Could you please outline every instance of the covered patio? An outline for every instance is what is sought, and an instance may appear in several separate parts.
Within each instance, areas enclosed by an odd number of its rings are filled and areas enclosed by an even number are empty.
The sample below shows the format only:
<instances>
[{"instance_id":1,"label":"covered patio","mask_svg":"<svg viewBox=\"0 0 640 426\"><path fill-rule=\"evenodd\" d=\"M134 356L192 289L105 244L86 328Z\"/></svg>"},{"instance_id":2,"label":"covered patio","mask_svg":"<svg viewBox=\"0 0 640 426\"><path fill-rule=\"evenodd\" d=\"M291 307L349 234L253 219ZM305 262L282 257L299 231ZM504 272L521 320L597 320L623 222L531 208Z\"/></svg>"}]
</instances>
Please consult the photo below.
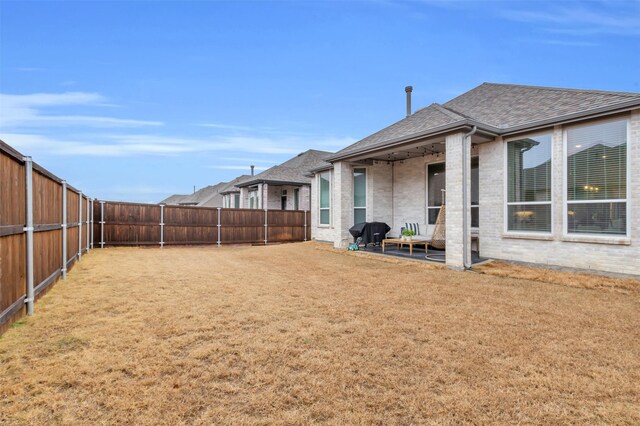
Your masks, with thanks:
<instances>
[{"instance_id":1,"label":"covered patio","mask_svg":"<svg viewBox=\"0 0 640 426\"><path fill-rule=\"evenodd\" d=\"M361 247L360 250L364 252L372 253L405 259L409 259L428 262L445 262L446 258L446 251L437 249L429 248L427 258L427 251L423 245L418 245L414 246L411 253L408 246L401 247L394 244L392 245L386 245L383 252L382 245L369 245L365 247ZM471 253L471 263L474 264L480 263L488 259L480 257L479 252L474 248Z\"/></svg>"},{"instance_id":2,"label":"covered patio","mask_svg":"<svg viewBox=\"0 0 640 426\"><path fill-rule=\"evenodd\" d=\"M343 234L347 239L344 244L354 242L347 230L354 224L361 222L385 222L391 228L386 238L399 238L403 228L410 226L416 230L415 239L431 240L441 207L446 204L446 213L442 221L446 236L443 250L432 252L449 266L461 269L481 260L480 191L479 179L481 163L479 144L493 140L494 135L468 126L455 133L447 132L440 135L404 140L396 145L387 143L376 150L369 147L361 154L353 153L347 160L334 163L334 183L340 182L342 190L333 192L335 204L340 206ZM412 256L406 247L386 247L385 255L425 259L424 246L414 246ZM367 247L371 251L382 253L382 247Z\"/></svg>"}]
</instances>

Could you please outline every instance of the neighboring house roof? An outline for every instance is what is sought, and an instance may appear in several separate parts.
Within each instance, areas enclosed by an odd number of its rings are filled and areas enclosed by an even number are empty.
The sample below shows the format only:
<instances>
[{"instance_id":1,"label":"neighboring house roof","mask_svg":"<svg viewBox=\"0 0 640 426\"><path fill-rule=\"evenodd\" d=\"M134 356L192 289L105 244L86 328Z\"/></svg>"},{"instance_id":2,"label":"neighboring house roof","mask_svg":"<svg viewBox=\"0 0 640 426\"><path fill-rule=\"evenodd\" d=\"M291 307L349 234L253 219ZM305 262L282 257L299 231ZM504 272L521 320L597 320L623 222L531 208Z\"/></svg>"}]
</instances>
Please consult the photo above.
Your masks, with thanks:
<instances>
[{"instance_id":1,"label":"neighboring house roof","mask_svg":"<svg viewBox=\"0 0 640 426\"><path fill-rule=\"evenodd\" d=\"M244 182L254 178L254 176L250 175L242 175L227 183L224 187L220 189L220 194L224 195L234 193L240 192L240 189L236 185L242 184Z\"/></svg>"},{"instance_id":2,"label":"neighboring house roof","mask_svg":"<svg viewBox=\"0 0 640 426\"><path fill-rule=\"evenodd\" d=\"M640 106L640 93L571 89L488 83L483 84L441 105L435 103L339 151L327 160L334 161L379 148L413 139L428 137L465 127L476 126L485 133L494 136L541 126L602 113L608 113Z\"/></svg>"},{"instance_id":3,"label":"neighboring house roof","mask_svg":"<svg viewBox=\"0 0 640 426\"><path fill-rule=\"evenodd\" d=\"M268 169L248 180L235 186L242 187L258 184L256 183L281 184L310 185L311 179L308 175L309 171L328 164L326 159L334 154L329 152L310 149L294 157L279 165L274 166Z\"/></svg>"},{"instance_id":4,"label":"neighboring house roof","mask_svg":"<svg viewBox=\"0 0 640 426\"><path fill-rule=\"evenodd\" d=\"M174 194L165 199L159 202L161 203L158 204L174 205L178 205L181 200L187 196L188 195Z\"/></svg>"},{"instance_id":5,"label":"neighboring house roof","mask_svg":"<svg viewBox=\"0 0 640 426\"><path fill-rule=\"evenodd\" d=\"M203 188L190 195L184 197L178 204L183 205L200 205L200 203L206 202L219 193L219 188L227 184L226 182L222 182L215 185L211 185Z\"/></svg>"}]
</instances>

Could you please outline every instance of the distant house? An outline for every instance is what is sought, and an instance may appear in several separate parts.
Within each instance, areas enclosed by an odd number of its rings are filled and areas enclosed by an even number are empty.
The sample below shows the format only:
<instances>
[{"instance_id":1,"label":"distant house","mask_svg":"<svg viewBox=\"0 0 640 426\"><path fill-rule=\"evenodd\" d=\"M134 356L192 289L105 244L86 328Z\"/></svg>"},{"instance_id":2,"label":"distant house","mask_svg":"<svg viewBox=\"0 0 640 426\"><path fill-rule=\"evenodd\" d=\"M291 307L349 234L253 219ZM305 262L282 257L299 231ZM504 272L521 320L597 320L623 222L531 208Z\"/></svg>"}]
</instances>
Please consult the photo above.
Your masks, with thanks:
<instances>
[{"instance_id":1,"label":"distant house","mask_svg":"<svg viewBox=\"0 0 640 426\"><path fill-rule=\"evenodd\" d=\"M239 197L240 207L276 210L307 210L311 209L310 196L311 179L309 175L310 170L329 164L325 160L334 153L309 149L279 165L274 166L234 186L240 189Z\"/></svg>"},{"instance_id":2,"label":"distant house","mask_svg":"<svg viewBox=\"0 0 640 426\"><path fill-rule=\"evenodd\" d=\"M346 247L352 239L348 229L357 222L387 222L392 229L389 236L398 236L402 227L415 224L427 240L431 236L442 205L446 205L446 264L454 268L468 267L471 262L472 235L479 238L479 255L484 257L634 274L640 275L640 99L640 93L613 92L485 83L443 104L432 104L413 113L410 109L411 88L407 87L407 117L341 150L327 159L331 164L313 169L312 198L312 234L315 239L333 242L336 247Z\"/></svg>"},{"instance_id":3,"label":"distant house","mask_svg":"<svg viewBox=\"0 0 640 426\"><path fill-rule=\"evenodd\" d=\"M188 197L188 195L174 194L165 199L159 202L161 203L158 204L173 205L179 205L180 200L184 198Z\"/></svg>"},{"instance_id":4,"label":"distant house","mask_svg":"<svg viewBox=\"0 0 640 426\"><path fill-rule=\"evenodd\" d=\"M219 193L221 197L221 203L220 207L229 208L240 208L240 189L236 185L253 178L253 175L242 175L226 183L222 188L221 186ZM204 206L211 206L205 203Z\"/></svg>"},{"instance_id":5,"label":"distant house","mask_svg":"<svg viewBox=\"0 0 640 426\"><path fill-rule=\"evenodd\" d=\"M215 185L206 186L190 195L184 196L177 200L176 204L186 206L202 206L206 204L213 207L222 207L222 196L218 193L222 187L226 186L226 182L222 182Z\"/></svg>"}]
</instances>

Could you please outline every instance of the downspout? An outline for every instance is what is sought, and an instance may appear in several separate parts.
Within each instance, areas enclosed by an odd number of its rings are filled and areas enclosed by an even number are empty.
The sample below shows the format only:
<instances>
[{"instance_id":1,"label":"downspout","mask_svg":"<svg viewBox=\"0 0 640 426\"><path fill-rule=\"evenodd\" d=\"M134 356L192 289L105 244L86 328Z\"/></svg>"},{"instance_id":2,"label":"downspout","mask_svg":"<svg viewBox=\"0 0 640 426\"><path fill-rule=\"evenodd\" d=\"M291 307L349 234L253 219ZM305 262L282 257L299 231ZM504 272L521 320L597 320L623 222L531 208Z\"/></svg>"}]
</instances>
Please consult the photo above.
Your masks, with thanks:
<instances>
[{"instance_id":1,"label":"downspout","mask_svg":"<svg viewBox=\"0 0 640 426\"><path fill-rule=\"evenodd\" d=\"M468 186L467 182L469 169L467 165L470 149L467 149L467 144L470 140L471 136L477 132L477 126L473 126L472 130L463 136L462 164L463 170L463 206L462 210L463 218L463 263L464 269L469 269L471 266L471 262L467 256L469 232L468 214L469 206L467 202L468 194Z\"/></svg>"}]
</instances>

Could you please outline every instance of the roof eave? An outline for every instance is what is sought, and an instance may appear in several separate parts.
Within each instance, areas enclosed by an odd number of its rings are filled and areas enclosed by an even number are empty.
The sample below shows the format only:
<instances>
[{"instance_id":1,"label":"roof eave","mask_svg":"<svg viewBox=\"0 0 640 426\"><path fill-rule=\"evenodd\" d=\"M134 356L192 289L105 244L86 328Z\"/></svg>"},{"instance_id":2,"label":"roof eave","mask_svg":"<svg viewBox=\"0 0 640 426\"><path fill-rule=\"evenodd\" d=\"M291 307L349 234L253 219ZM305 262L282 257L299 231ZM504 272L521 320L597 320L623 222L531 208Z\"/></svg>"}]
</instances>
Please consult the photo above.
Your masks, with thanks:
<instances>
[{"instance_id":1,"label":"roof eave","mask_svg":"<svg viewBox=\"0 0 640 426\"><path fill-rule=\"evenodd\" d=\"M591 118L597 118L602 116L625 112L635 109L640 108L640 100L635 99L612 105L555 117L501 129L500 136L507 136L518 133L535 130L542 128L560 124L573 122Z\"/></svg>"},{"instance_id":2,"label":"roof eave","mask_svg":"<svg viewBox=\"0 0 640 426\"><path fill-rule=\"evenodd\" d=\"M293 185L297 186L310 185L310 182L290 181L279 180L259 179L255 179L255 180L244 182L241 184L236 185L238 188L247 187L259 184L263 184L278 185L280 186L285 185Z\"/></svg>"},{"instance_id":3,"label":"roof eave","mask_svg":"<svg viewBox=\"0 0 640 426\"><path fill-rule=\"evenodd\" d=\"M313 177L317 173L333 169L333 164L328 164L326 165L309 170L309 171L305 176L309 177Z\"/></svg>"},{"instance_id":4,"label":"roof eave","mask_svg":"<svg viewBox=\"0 0 640 426\"><path fill-rule=\"evenodd\" d=\"M240 192L240 189L236 187L230 189L220 192L221 195L226 195L234 193L236 193Z\"/></svg>"},{"instance_id":5,"label":"roof eave","mask_svg":"<svg viewBox=\"0 0 640 426\"><path fill-rule=\"evenodd\" d=\"M426 138L440 136L457 130L470 129L476 126L479 132L492 136L498 136L500 133L500 129L492 126L469 119L465 119L445 125L430 129L429 130L382 142L354 151L349 152L341 155L336 155L328 158L326 161L331 162L339 161L369 153L402 145Z\"/></svg>"}]
</instances>

